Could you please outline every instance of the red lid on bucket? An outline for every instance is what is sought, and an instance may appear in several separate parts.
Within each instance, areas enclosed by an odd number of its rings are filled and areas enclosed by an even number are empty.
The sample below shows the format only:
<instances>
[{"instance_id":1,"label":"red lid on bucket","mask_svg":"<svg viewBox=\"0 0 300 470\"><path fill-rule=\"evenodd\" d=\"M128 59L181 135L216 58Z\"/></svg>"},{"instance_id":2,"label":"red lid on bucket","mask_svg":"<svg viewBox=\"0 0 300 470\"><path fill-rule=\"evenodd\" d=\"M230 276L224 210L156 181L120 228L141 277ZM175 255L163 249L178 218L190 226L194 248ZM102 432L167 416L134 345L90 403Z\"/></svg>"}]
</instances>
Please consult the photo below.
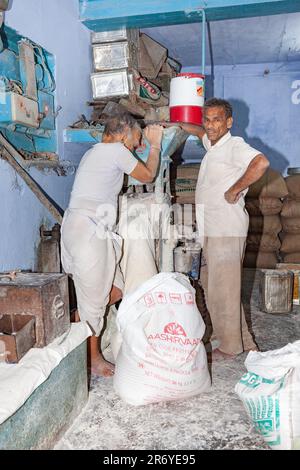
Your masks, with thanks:
<instances>
[{"instance_id":1,"label":"red lid on bucket","mask_svg":"<svg viewBox=\"0 0 300 470\"><path fill-rule=\"evenodd\" d=\"M177 74L177 77L184 76L190 78L203 78L204 80L205 76L205 75L194 73L181 73Z\"/></svg>"}]
</instances>

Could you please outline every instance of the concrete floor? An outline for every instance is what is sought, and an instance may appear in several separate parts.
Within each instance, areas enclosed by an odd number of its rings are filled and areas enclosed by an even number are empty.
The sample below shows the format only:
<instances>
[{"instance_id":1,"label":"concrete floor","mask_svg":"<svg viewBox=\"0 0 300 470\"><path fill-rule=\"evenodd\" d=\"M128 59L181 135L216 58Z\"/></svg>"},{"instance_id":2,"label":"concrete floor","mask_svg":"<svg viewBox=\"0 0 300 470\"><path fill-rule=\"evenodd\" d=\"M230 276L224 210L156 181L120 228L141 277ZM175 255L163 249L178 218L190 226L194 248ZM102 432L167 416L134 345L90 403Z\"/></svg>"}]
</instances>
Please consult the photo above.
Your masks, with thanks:
<instances>
[{"instance_id":1,"label":"concrete floor","mask_svg":"<svg viewBox=\"0 0 300 470\"><path fill-rule=\"evenodd\" d=\"M136 408L122 402L115 393L112 384L112 379L92 378L89 402L72 426L57 444L54 449L111 450L171 450L238 449L268 449L260 435L254 430L241 402L234 391L234 386L246 370L243 363L248 353L244 353L234 360L213 364L212 369L213 386L211 391L185 401L158 404ZM296 307L290 315L272 315L259 311L258 272L246 269L244 274L243 295L245 309L251 316L252 328L257 342L262 351L280 348L289 343L300 339L300 308Z\"/></svg>"}]
</instances>

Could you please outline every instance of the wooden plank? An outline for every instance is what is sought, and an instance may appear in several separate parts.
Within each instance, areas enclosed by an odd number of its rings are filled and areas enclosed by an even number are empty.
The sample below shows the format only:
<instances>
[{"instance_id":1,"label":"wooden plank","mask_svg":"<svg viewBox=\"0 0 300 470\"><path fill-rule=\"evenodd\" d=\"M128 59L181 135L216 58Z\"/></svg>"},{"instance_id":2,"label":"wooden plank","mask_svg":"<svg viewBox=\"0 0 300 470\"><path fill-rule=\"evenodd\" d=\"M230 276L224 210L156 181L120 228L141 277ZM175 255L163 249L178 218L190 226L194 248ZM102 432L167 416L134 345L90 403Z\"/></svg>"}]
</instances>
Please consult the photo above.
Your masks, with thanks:
<instances>
[{"instance_id":1,"label":"wooden plank","mask_svg":"<svg viewBox=\"0 0 300 470\"><path fill-rule=\"evenodd\" d=\"M23 167L21 162L23 158L15 148L5 139L0 132L0 151L2 155L15 170L24 181L39 200L44 206L51 214L57 222L61 225L62 221L62 215L52 202L49 197L35 181L27 172Z\"/></svg>"}]
</instances>

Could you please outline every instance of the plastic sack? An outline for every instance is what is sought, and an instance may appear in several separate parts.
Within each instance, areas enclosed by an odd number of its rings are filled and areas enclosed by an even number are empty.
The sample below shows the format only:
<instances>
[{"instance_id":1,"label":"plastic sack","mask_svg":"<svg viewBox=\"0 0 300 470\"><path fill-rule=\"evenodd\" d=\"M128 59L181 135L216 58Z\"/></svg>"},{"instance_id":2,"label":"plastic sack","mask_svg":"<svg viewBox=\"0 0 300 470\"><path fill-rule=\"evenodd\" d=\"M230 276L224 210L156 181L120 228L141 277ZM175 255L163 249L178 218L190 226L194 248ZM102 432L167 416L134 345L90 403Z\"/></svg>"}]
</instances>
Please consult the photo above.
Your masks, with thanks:
<instances>
[{"instance_id":1,"label":"plastic sack","mask_svg":"<svg viewBox=\"0 0 300 470\"><path fill-rule=\"evenodd\" d=\"M300 340L279 349L262 353L256 352L249 352L245 364L248 371L235 386L235 391L242 401L256 429L262 436L268 445L273 449L284 450L300 449Z\"/></svg>"},{"instance_id":2,"label":"plastic sack","mask_svg":"<svg viewBox=\"0 0 300 470\"><path fill-rule=\"evenodd\" d=\"M202 339L205 329L205 325L196 305L195 298L195 292L186 276L178 273L160 273L147 281L134 292L125 296L118 310L117 319L117 324L122 336L122 344L116 360L116 365L114 379L114 387L119 396L128 403L137 406L157 402L177 400L188 398L210 389L211 383L210 376L208 371L206 354Z\"/></svg>"}]
</instances>

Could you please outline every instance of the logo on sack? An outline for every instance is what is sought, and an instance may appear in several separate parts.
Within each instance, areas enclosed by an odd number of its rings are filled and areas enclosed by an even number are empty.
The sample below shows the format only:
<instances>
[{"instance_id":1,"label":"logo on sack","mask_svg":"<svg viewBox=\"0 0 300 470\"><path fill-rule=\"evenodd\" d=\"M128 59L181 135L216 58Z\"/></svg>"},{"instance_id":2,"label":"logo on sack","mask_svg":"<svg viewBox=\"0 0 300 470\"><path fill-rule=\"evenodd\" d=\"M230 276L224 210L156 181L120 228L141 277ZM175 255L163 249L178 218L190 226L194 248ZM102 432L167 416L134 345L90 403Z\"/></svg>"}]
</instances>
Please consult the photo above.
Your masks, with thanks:
<instances>
[{"instance_id":1,"label":"logo on sack","mask_svg":"<svg viewBox=\"0 0 300 470\"><path fill-rule=\"evenodd\" d=\"M176 336L182 336L186 337L187 336L182 326L177 323L170 323L164 327L164 333L165 333Z\"/></svg>"},{"instance_id":2,"label":"logo on sack","mask_svg":"<svg viewBox=\"0 0 300 470\"><path fill-rule=\"evenodd\" d=\"M174 293L170 293L169 295L171 303L178 304L182 304L182 299L181 294Z\"/></svg>"},{"instance_id":3,"label":"logo on sack","mask_svg":"<svg viewBox=\"0 0 300 470\"><path fill-rule=\"evenodd\" d=\"M147 339L150 340L156 340L165 341L170 343L174 343L183 346L195 346L201 343L201 338L188 338L186 333L184 329L180 324L175 322L165 325L163 333L150 334Z\"/></svg>"},{"instance_id":4,"label":"logo on sack","mask_svg":"<svg viewBox=\"0 0 300 470\"><path fill-rule=\"evenodd\" d=\"M155 292L156 299L158 304L166 304L167 302L166 294L163 292L157 292L156 294Z\"/></svg>"},{"instance_id":5,"label":"logo on sack","mask_svg":"<svg viewBox=\"0 0 300 470\"><path fill-rule=\"evenodd\" d=\"M150 294L146 294L144 297L144 301L147 307L153 307L151 306L155 305L155 302L153 296Z\"/></svg>"}]
</instances>

